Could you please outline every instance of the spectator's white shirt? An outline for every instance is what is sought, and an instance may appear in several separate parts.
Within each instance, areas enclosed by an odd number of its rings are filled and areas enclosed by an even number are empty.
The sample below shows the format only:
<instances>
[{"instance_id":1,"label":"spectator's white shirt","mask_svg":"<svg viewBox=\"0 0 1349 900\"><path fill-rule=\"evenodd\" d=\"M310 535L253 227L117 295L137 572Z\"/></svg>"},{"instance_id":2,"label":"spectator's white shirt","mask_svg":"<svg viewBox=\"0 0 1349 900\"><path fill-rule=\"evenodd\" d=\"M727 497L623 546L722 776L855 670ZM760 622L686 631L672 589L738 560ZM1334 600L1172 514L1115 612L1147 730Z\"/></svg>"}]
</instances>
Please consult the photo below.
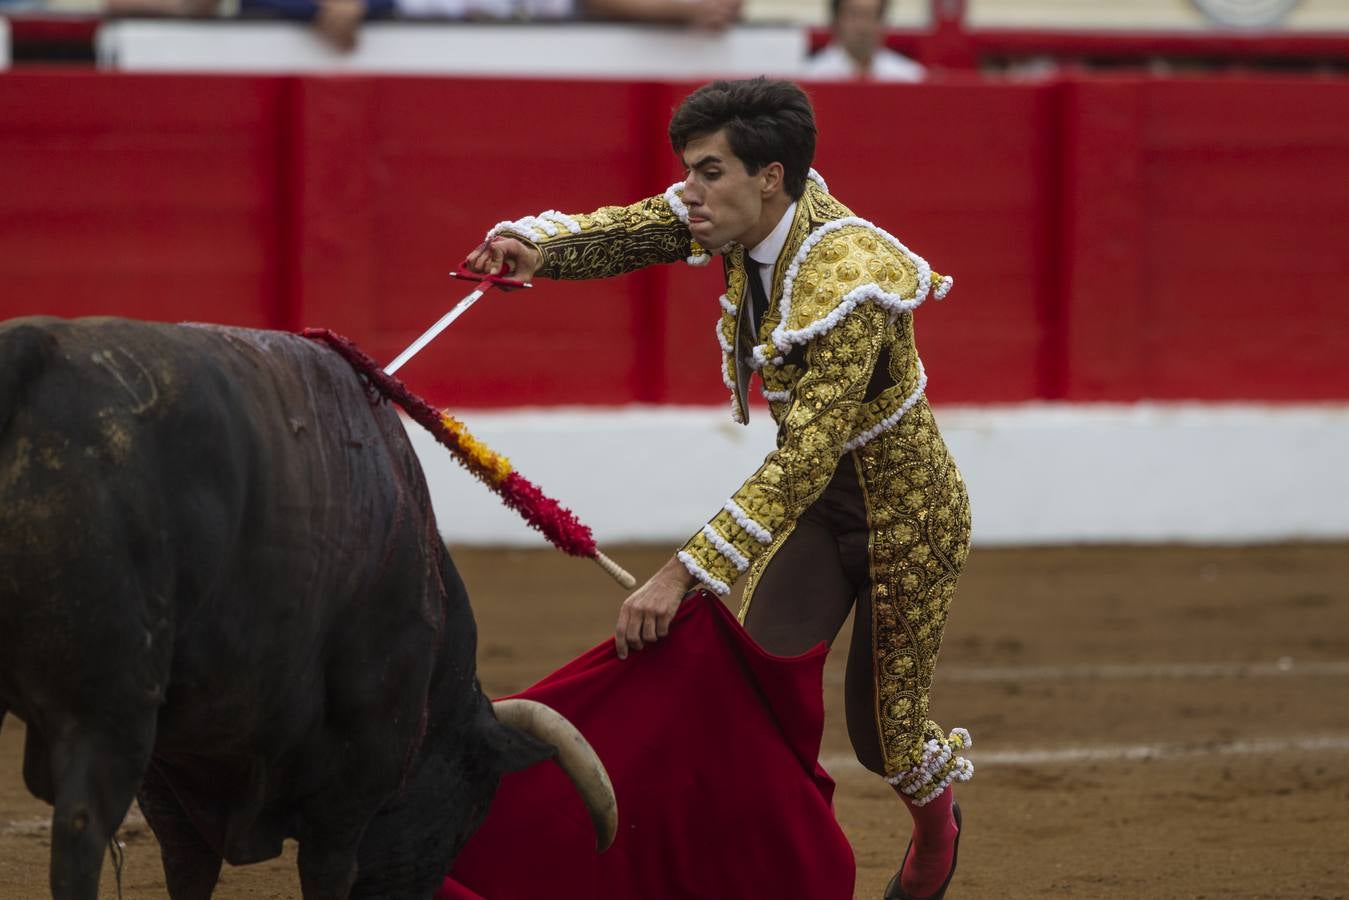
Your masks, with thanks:
<instances>
[{"instance_id":1,"label":"spectator's white shirt","mask_svg":"<svg viewBox=\"0 0 1349 900\"><path fill-rule=\"evenodd\" d=\"M873 55L870 71L864 75L858 73L855 62L841 46L831 43L806 61L804 68L804 78L820 80L846 80L863 78L879 81L902 82L915 82L924 79L925 71L923 66L909 58L886 48L878 48Z\"/></svg>"}]
</instances>

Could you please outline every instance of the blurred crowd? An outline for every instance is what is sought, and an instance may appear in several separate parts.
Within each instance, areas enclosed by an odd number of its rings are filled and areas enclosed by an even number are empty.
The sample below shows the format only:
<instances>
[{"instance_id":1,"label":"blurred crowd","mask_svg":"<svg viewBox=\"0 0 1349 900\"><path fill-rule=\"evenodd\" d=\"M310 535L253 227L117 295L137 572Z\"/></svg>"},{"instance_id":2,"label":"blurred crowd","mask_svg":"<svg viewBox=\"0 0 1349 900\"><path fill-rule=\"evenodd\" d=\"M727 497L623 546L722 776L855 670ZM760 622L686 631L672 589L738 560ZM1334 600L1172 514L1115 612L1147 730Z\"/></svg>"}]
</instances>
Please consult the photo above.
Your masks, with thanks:
<instances>
[{"instance_id":1,"label":"blurred crowd","mask_svg":"<svg viewBox=\"0 0 1349 900\"><path fill-rule=\"evenodd\" d=\"M0 0L0 17L66 15L89 18L273 19L308 22L318 42L345 54L359 46L363 25L369 21L556 22L587 21L645 23L712 36L743 22L788 24L808 29L813 52L803 68L790 71L812 80L920 81L927 76L924 66L893 49L916 52L937 69L1019 78L1045 78L1067 69L1098 70L1122 69L1169 75L1258 69L1339 77L1349 72L1349 0L1285 0L1263 4L1245 0L1130 0L1116 4L1081 0L968 0L963 6L954 0ZM28 51L30 60L93 59L93 49L42 45L36 40ZM953 32L965 36L974 8L981 10L975 27L987 29L977 54L969 40L935 39L951 21L959 21ZM1073 27L1092 38L1077 47L1056 38ZM1020 34L1022 40L1000 46L987 40L989 34ZM1266 47L1248 46L1253 38L1271 41Z\"/></svg>"},{"instance_id":2,"label":"blurred crowd","mask_svg":"<svg viewBox=\"0 0 1349 900\"><path fill-rule=\"evenodd\" d=\"M362 23L373 20L548 21L586 20L666 24L714 34L744 19L744 0L0 0L0 13L73 13L113 17L135 16L186 18L267 18L310 21L318 36L339 50L351 51L358 44ZM821 0L828 4L831 41L811 58L808 76L817 79L868 79L915 82L923 77L922 66L884 46L889 0Z\"/></svg>"}]
</instances>

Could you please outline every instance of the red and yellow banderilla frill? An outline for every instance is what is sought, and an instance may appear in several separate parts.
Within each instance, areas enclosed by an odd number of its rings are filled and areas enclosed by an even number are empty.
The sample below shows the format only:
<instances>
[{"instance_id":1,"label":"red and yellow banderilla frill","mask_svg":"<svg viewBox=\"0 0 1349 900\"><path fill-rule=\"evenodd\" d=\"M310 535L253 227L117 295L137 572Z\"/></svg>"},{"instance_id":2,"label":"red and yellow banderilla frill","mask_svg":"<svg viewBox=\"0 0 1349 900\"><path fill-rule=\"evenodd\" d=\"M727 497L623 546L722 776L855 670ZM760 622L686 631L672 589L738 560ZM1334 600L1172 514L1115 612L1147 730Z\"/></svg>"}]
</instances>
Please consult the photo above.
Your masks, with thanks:
<instances>
[{"instance_id":1,"label":"red and yellow banderilla frill","mask_svg":"<svg viewBox=\"0 0 1349 900\"><path fill-rule=\"evenodd\" d=\"M303 336L325 343L345 358L354 369L365 378L382 397L394 402L452 453L457 461L498 495L506 505L521 515L531 527L539 531L557 548L571 555L593 559L624 587L631 589L636 580L597 548L590 528L514 469L508 460L474 437L461 422L415 395L397 378L384 372L382 368L348 339L327 329L310 328L302 331Z\"/></svg>"}]
</instances>

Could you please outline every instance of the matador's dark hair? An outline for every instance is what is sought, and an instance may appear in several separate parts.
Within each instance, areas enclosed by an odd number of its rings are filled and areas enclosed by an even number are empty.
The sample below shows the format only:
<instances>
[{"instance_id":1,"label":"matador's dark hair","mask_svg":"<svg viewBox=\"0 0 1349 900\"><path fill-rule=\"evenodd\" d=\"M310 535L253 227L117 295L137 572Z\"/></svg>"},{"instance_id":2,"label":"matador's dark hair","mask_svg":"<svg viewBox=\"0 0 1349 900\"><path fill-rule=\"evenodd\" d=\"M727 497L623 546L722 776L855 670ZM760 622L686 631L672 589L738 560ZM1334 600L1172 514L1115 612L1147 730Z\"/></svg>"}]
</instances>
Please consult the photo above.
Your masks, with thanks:
<instances>
[{"instance_id":1,"label":"matador's dark hair","mask_svg":"<svg viewBox=\"0 0 1349 900\"><path fill-rule=\"evenodd\" d=\"M784 166L784 188L793 199L801 198L814 154L817 132L812 108L806 93L793 82L760 78L736 81L718 80L701 87L686 97L675 111L669 124L669 137L675 152L680 155L692 140L724 128L731 150L742 160L750 174L755 174L765 165L778 161Z\"/></svg>"}]
</instances>

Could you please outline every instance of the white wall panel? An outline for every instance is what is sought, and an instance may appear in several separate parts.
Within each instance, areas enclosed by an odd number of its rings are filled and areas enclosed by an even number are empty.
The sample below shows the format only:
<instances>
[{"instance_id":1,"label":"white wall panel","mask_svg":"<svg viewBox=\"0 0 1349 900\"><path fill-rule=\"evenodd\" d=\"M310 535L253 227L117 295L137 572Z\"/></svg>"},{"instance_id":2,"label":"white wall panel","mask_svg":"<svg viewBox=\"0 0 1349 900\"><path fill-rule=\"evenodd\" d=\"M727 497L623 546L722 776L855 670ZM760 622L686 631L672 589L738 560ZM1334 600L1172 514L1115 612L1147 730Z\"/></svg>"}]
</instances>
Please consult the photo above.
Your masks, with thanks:
<instances>
[{"instance_id":1,"label":"white wall panel","mask_svg":"<svg viewBox=\"0 0 1349 900\"><path fill-rule=\"evenodd\" d=\"M976 542L985 545L1140 542L1245 542L1349 538L1349 405L1283 406L1167 404L1112 405L1033 404L1023 406L938 408L935 414L970 487ZM459 416L475 435L511 459L519 472L576 513L602 543L630 541L681 542L714 513L771 448L775 430L762 410L747 429L732 424L723 408L632 408L624 409L466 412ZM454 543L537 544L542 542L417 426L409 428L425 466L442 532Z\"/></svg>"}]
</instances>

